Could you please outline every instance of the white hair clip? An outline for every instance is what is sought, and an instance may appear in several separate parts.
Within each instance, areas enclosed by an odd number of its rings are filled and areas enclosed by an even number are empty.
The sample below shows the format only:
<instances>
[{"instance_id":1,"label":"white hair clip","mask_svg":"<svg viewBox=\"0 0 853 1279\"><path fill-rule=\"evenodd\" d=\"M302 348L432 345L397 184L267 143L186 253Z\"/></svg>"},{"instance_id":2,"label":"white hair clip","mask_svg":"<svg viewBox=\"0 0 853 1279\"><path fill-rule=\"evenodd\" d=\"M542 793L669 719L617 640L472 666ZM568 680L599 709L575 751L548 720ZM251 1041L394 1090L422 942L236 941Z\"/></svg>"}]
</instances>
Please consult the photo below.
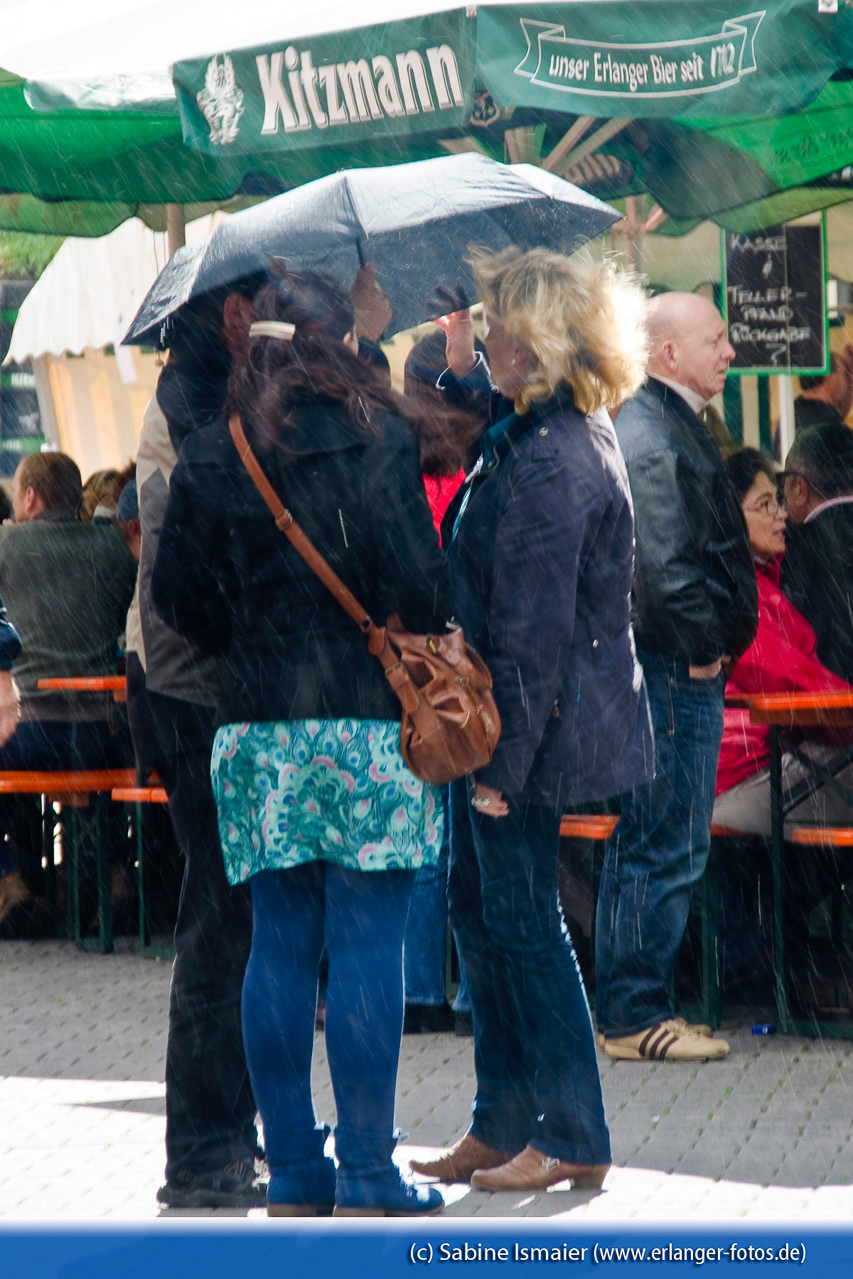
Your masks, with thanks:
<instances>
[{"instance_id":1,"label":"white hair clip","mask_svg":"<svg viewBox=\"0 0 853 1279\"><path fill-rule=\"evenodd\" d=\"M267 336L289 342L293 340L297 328L293 323L277 321L252 322L249 329L249 337Z\"/></svg>"}]
</instances>

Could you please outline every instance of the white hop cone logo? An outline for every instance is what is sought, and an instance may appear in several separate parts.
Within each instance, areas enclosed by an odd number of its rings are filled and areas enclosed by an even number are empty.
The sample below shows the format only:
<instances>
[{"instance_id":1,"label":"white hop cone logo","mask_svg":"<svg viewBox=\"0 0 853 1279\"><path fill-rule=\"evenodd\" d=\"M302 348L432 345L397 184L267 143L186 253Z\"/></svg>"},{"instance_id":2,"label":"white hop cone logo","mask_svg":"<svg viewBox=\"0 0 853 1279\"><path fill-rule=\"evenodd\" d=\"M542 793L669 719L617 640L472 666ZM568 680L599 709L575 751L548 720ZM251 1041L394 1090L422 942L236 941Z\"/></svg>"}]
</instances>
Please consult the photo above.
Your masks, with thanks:
<instances>
[{"instance_id":1,"label":"white hop cone logo","mask_svg":"<svg viewBox=\"0 0 853 1279\"><path fill-rule=\"evenodd\" d=\"M211 143L225 145L234 141L238 132L238 123L244 109L242 91L237 88L233 62L226 53L220 63L217 56L213 57L207 66L204 89L197 94L198 104L209 127Z\"/></svg>"}]
</instances>

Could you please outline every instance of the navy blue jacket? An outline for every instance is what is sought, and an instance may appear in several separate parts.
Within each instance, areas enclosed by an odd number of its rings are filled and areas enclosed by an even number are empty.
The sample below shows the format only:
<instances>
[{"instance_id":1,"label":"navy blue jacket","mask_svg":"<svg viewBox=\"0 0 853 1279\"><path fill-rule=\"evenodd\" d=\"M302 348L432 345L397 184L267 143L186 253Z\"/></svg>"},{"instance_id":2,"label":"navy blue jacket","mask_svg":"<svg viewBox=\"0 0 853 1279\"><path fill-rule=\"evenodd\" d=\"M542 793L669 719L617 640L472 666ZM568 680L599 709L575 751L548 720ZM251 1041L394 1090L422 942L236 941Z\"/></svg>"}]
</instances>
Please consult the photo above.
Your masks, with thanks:
<instances>
[{"instance_id":1,"label":"navy blue jacket","mask_svg":"<svg viewBox=\"0 0 853 1279\"><path fill-rule=\"evenodd\" d=\"M643 676L635 655L629 620L633 559L633 519L627 475L612 423L605 412L587 417L576 410L568 388L549 400L535 403L497 442L494 458L475 479L450 552L458 620L491 669L504 728L492 762L476 776L481 783L537 804L558 808L617 795L652 775L654 748Z\"/></svg>"},{"instance_id":2,"label":"navy blue jacket","mask_svg":"<svg viewBox=\"0 0 853 1279\"><path fill-rule=\"evenodd\" d=\"M10 670L15 659L21 654L22 646L20 638L14 627L8 620L5 608L0 600L0 670L5 671Z\"/></svg>"}]
</instances>

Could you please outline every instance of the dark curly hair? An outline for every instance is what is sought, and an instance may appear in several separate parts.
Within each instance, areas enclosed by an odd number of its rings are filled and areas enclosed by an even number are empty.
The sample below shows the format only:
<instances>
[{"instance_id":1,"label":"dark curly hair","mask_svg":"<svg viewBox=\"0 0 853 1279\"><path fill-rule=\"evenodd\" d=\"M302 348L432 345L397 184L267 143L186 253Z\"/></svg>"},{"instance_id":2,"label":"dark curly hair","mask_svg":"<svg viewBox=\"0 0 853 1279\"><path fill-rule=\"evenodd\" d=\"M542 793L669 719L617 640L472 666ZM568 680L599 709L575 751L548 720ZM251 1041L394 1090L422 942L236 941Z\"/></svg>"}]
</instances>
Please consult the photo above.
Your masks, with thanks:
<instances>
[{"instance_id":1,"label":"dark curly hair","mask_svg":"<svg viewBox=\"0 0 853 1279\"><path fill-rule=\"evenodd\" d=\"M422 471L432 475L450 475L457 471L483 427L469 414L448 405L439 393L406 397L392 390L386 375L372 363L356 356L343 341L347 334L354 331L355 319L349 298L336 284L316 274L287 275L264 286L254 298L252 321L284 321L296 326L292 342L261 336L249 339L246 361L234 368L229 384L227 411L239 413L249 435L263 449L278 447L287 451L287 428L293 424L292 410L318 399L343 405L353 426L368 433L377 431L376 414L394 413L408 421L418 437Z\"/></svg>"},{"instance_id":2,"label":"dark curly hair","mask_svg":"<svg viewBox=\"0 0 853 1279\"><path fill-rule=\"evenodd\" d=\"M742 502L752 487L759 474L765 474L775 486L777 482L775 463L767 453L751 447L743 447L728 455L723 462L730 482L735 490L739 502Z\"/></svg>"}]
</instances>

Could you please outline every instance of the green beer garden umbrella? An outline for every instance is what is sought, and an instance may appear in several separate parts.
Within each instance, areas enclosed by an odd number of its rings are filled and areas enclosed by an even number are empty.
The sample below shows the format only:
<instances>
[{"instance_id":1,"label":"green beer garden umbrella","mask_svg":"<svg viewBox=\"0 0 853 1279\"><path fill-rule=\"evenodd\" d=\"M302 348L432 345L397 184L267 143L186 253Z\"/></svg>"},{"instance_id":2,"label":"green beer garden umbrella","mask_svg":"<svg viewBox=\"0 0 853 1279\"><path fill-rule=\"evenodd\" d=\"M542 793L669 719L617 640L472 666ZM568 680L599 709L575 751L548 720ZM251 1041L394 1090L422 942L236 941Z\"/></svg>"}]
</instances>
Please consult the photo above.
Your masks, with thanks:
<instances>
[{"instance_id":1,"label":"green beer garden umbrella","mask_svg":"<svg viewBox=\"0 0 853 1279\"><path fill-rule=\"evenodd\" d=\"M32 31L50 30L49 15L63 14L64 32L10 44L0 8L0 57L14 71L0 87L0 226L57 230L98 233L134 212L155 223L164 203L207 205L273 194L344 167L374 166L475 149L499 160L534 162L608 199L649 192L669 217L659 230L680 230L699 219L766 224L846 197L842 178L827 186L828 176L853 163L853 10L843 2L835 13L818 13L817 0L776 0L764 9L694 0L561 0L555 3L454 5L413 0L324 0L303 10L262 0L215 12L201 0L169 5L159 0L84 0L67 14L55 0L27 0L26 13ZM174 58L174 89L165 64Z\"/></svg>"}]
</instances>

